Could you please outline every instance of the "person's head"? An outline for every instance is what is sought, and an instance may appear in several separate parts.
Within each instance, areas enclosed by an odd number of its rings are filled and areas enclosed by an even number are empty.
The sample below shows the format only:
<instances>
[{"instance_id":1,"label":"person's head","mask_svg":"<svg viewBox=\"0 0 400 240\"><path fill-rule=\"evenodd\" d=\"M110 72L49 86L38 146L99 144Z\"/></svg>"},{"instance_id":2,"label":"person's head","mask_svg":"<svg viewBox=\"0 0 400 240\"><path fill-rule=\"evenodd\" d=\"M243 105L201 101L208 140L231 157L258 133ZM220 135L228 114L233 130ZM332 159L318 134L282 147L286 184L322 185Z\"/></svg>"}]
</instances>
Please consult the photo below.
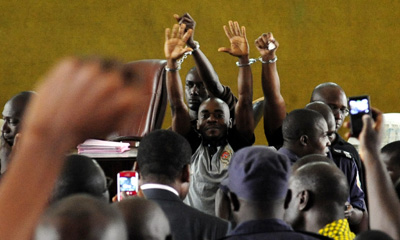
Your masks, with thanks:
<instances>
[{"instance_id":1,"label":"person's head","mask_svg":"<svg viewBox=\"0 0 400 240\"><path fill-rule=\"evenodd\" d=\"M292 225L295 230L300 230L314 232L321 228L327 224L336 220L344 218L344 211L345 203L348 197L349 192L349 188L346 177L340 169L335 165L325 162L318 162L308 163L293 171L289 181L289 192L287 200L285 204L285 221Z\"/></svg>"},{"instance_id":2,"label":"person's head","mask_svg":"<svg viewBox=\"0 0 400 240\"><path fill-rule=\"evenodd\" d=\"M274 148L263 146L253 146L244 148L236 152L231 160L228 170L229 178L222 183L229 189L228 195L230 200L233 213L238 222L242 222L247 220L269 218L283 218L283 209L284 200L286 196L288 187L288 181L290 170L290 161L286 156L279 153ZM251 209L256 211L249 211ZM257 212L257 214L252 213Z\"/></svg>"},{"instance_id":3,"label":"person's head","mask_svg":"<svg viewBox=\"0 0 400 240\"><path fill-rule=\"evenodd\" d=\"M336 130L336 125L335 118L333 112L329 106L323 102L319 101L315 101L308 104L307 104L305 108L319 112L324 118L327 123L328 129L328 137L331 143L335 140L336 134L335 136Z\"/></svg>"},{"instance_id":4,"label":"person's head","mask_svg":"<svg viewBox=\"0 0 400 240\"><path fill-rule=\"evenodd\" d=\"M171 234L169 222L163 211L158 204L152 201L141 198L135 197L137 198L128 198L114 204L120 209L120 210L125 220L127 227L129 240L161 240L172 239Z\"/></svg>"},{"instance_id":5,"label":"person's head","mask_svg":"<svg viewBox=\"0 0 400 240\"><path fill-rule=\"evenodd\" d=\"M126 225L121 214L117 208L105 202L91 196L78 194L66 198L50 206L42 216L38 225L35 230L34 239L37 240L51 240L55 239L62 240L74 240L78 239L97 240L112 240L116 239L123 240L127 239Z\"/></svg>"},{"instance_id":6,"label":"person's head","mask_svg":"<svg viewBox=\"0 0 400 240\"><path fill-rule=\"evenodd\" d=\"M219 140L227 136L228 129L232 127L232 120L230 117L230 113L229 108L225 102L218 98L209 98L200 105L198 113L197 128L200 132L204 139L211 140Z\"/></svg>"},{"instance_id":7,"label":"person's head","mask_svg":"<svg viewBox=\"0 0 400 240\"><path fill-rule=\"evenodd\" d=\"M325 162L333 165L336 166L334 161L326 156L319 154L311 154L303 157L296 161L292 166L292 172L294 172L299 168L309 163L318 162Z\"/></svg>"},{"instance_id":8,"label":"person's head","mask_svg":"<svg viewBox=\"0 0 400 240\"><path fill-rule=\"evenodd\" d=\"M55 185L50 201L52 203L71 195L79 193L83 194L87 194L107 202L109 201L109 193L107 187L107 181L104 172L95 160L83 155L72 154L67 156L61 173Z\"/></svg>"},{"instance_id":9,"label":"person's head","mask_svg":"<svg viewBox=\"0 0 400 240\"><path fill-rule=\"evenodd\" d=\"M12 146L14 143L15 135L20 132L20 128L23 118L26 107L27 106L32 95L36 94L31 91L24 91L14 96L9 100L7 102L4 107L2 114L3 115L4 123L2 127L2 133L3 137L8 144Z\"/></svg>"},{"instance_id":10,"label":"person's head","mask_svg":"<svg viewBox=\"0 0 400 240\"><path fill-rule=\"evenodd\" d=\"M382 160L384 163L393 183L395 183L400 177L400 141L396 141L388 144L384 146L381 150L381 156Z\"/></svg>"},{"instance_id":11,"label":"person's head","mask_svg":"<svg viewBox=\"0 0 400 240\"><path fill-rule=\"evenodd\" d=\"M335 83L330 82L326 82L316 86L312 93L310 102L321 101L327 104L332 110L334 114L336 123L336 131L343 125L344 119L349 113L346 95L344 91L340 86Z\"/></svg>"},{"instance_id":12,"label":"person's head","mask_svg":"<svg viewBox=\"0 0 400 240\"><path fill-rule=\"evenodd\" d=\"M282 131L284 142L284 146L292 151L299 157L301 157L310 154L325 154L329 151L328 146L330 146L330 142L328 136L328 129L327 124L325 120L321 114L313 110L305 109L297 109L289 113L285 119L282 125Z\"/></svg>"},{"instance_id":13,"label":"person's head","mask_svg":"<svg viewBox=\"0 0 400 240\"><path fill-rule=\"evenodd\" d=\"M187 189L181 189L182 183L188 183L190 178L189 173L189 167L191 156L191 149L190 145L186 139L180 135L172 131L166 130L155 130L144 137L141 141L138 149L137 160L137 165L141 178L140 180L141 184L146 183L158 183L172 186L180 193L181 197L185 197Z\"/></svg>"},{"instance_id":14,"label":"person's head","mask_svg":"<svg viewBox=\"0 0 400 240\"><path fill-rule=\"evenodd\" d=\"M201 103L206 99L210 96L209 95L204 84L199 75L196 67L192 67L189 71L186 76L185 91L186 98L188 105L189 109L197 112Z\"/></svg>"}]
</instances>

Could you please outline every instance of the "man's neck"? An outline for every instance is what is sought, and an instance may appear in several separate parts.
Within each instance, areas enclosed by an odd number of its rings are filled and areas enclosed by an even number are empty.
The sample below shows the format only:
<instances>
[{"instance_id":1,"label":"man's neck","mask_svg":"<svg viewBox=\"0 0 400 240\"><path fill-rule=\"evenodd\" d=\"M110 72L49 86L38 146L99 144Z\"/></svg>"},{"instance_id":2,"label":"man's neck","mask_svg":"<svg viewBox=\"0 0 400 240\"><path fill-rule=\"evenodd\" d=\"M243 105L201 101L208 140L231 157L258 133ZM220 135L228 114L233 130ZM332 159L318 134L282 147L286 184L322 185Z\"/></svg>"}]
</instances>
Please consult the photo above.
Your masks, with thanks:
<instances>
[{"instance_id":1,"label":"man's neck","mask_svg":"<svg viewBox=\"0 0 400 240\"><path fill-rule=\"evenodd\" d=\"M309 212L306 217L305 222L305 229L303 230L311 232L318 233L319 230L323 228L328 224L340 219L344 219L344 213L343 209L340 209L332 210L336 208L334 207L333 206L329 212L327 212L327 208L320 209L316 209L312 211Z\"/></svg>"},{"instance_id":2,"label":"man's neck","mask_svg":"<svg viewBox=\"0 0 400 240\"><path fill-rule=\"evenodd\" d=\"M190 109L189 110L189 114L191 121L199 119L198 118L198 111L197 111Z\"/></svg>"}]
</instances>

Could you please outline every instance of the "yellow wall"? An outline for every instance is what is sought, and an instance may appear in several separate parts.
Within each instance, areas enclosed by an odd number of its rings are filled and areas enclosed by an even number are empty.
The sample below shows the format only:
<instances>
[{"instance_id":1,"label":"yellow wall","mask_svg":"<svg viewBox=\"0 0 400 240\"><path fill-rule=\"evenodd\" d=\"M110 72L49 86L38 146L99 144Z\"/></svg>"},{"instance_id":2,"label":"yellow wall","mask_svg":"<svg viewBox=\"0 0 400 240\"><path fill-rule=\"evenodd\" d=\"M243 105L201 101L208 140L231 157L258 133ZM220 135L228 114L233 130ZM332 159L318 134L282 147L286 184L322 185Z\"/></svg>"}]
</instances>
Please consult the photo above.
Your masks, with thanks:
<instances>
[{"instance_id":1,"label":"yellow wall","mask_svg":"<svg viewBox=\"0 0 400 240\"><path fill-rule=\"evenodd\" d=\"M327 1L317 0L234 0L204 1L114 0L110 1L42 0L12 1L1 0L0 5L0 109L11 96L20 91L32 89L39 78L56 60L64 56L74 54L84 55L93 53L97 54L115 56L124 61L151 58L163 58L164 29L174 23L173 14L188 12L195 18L198 24L194 38L199 41L202 49L209 57L224 84L229 85L236 93L236 80L237 68L234 63L236 59L226 54L216 52L218 47L229 45L221 26L233 19L246 26L251 49L251 57L258 57L253 42L262 32L272 31L280 44L278 66L282 84L282 92L287 102L288 110L303 107L309 99L312 88L320 82L332 81L341 85L348 95L370 94L373 105L387 112L400 112L398 105L400 82L398 77L400 57L399 52L400 44L399 38L400 1L390 0L373 1L369 0L346 1L342 0ZM262 96L260 80L261 65L257 62L253 66L254 82L254 99ZM261 125L256 129L257 143L266 143ZM194 64L191 59L183 64L182 75ZM166 115L165 127L170 124L170 115Z\"/></svg>"}]
</instances>

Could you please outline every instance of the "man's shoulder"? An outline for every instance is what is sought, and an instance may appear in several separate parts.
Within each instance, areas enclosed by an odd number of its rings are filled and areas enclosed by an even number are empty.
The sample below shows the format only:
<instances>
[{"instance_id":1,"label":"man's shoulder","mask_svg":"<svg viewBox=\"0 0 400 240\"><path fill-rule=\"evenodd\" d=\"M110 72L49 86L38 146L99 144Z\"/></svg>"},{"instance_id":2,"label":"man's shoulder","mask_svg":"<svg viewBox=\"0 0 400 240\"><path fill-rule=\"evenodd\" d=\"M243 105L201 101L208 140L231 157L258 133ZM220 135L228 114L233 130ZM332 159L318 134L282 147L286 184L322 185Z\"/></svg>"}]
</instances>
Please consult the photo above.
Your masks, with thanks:
<instances>
[{"instance_id":1,"label":"man's shoulder","mask_svg":"<svg viewBox=\"0 0 400 240\"><path fill-rule=\"evenodd\" d=\"M336 157L340 157L344 159L346 159L352 161L353 161L355 157L354 156L353 154L348 151L341 149L337 149L339 148L332 147L331 150L331 152L334 158Z\"/></svg>"}]
</instances>

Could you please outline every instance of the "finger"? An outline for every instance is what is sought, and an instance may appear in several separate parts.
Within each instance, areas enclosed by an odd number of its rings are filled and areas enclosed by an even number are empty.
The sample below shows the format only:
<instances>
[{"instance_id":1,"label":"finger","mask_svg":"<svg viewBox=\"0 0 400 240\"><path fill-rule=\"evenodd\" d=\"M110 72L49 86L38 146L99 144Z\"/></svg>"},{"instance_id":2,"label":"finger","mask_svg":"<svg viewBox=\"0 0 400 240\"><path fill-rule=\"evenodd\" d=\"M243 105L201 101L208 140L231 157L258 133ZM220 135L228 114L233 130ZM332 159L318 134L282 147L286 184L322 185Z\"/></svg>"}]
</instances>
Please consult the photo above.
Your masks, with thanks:
<instances>
[{"instance_id":1,"label":"finger","mask_svg":"<svg viewBox=\"0 0 400 240\"><path fill-rule=\"evenodd\" d=\"M178 22L182 19L181 18L178 14L174 14L173 16Z\"/></svg>"},{"instance_id":2,"label":"finger","mask_svg":"<svg viewBox=\"0 0 400 240\"><path fill-rule=\"evenodd\" d=\"M179 29L179 25L178 24L174 24L173 28L172 29L171 38L176 38L178 34Z\"/></svg>"},{"instance_id":3,"label":"finger","mask_svg":"<svg viewBox=\"0 0 400 240\"><path fill-rule=\"evenodd\" d=\"M223 28L225 33L229 40L230 39L233 37L230 31L226 25L224 25Z\"/></svg>"},{"instance_id":4,"label":"finger","mask_svg":"<svg viewBox=\"0 0 400 240\"><path fill-rule=\"evenodd\" d=\"M181 24L179 27L178 34L178 36L181 40L182 38L183 37L186 26L185 24Z\"/></svg>"},{"instance_id":5,"label":"finger","mask_svg":"<svg viewBox=\"0 0 400 240\"><path fill-rule=\"evenodd\" d=\"M180 54L182 55L186 53L186 52L190 52L194 50L191 48L186 48L182 50L181 50Z\"/></svg>"},{"instance_id":6,"label":"finger","mask_svg":"<svg viewBox=\"0 0 400 240\"><path fill-rule=\"evenodd\" d=\"M373 107L371 107L373 118L374 116L375 121L374 128L376 131L380 131L383 124L383 116L382 112L378 109Z\"/></svg>"},{"instance_id":7,"label":"finger","mask_svg":"<svg viewBox=\"0 0 400 240\"><path fill-rule=\"evenodd\" d=\"M235 35L238 36L242 36L241 30L238 22L236 20L234 23Z\"/></svg>"},{"instance_id":8,"label":"finger","mask_svg":"<svg viewBox=\"0 0 400 240\"><path fill-rule=\"evenodd\" d=\"M233 37L235 34L234 25L232 21L229 21L228 23L230 32Z\"/></svg>"},{"instance_id":9,"label":"finger","mask_svg":"<svg viewBox=\"0 0 400 240\"><path fill-rule=\"evenodd\" d=\"M194 30L190 29L183 35L182 40L182 41L187 42L187 41L191 36L193 31Z\"/></svg>"},{"instance_id":10,"label":"finger","mask_svg":"<svg viewBox=\"0 0 400 240\"><path fill-rule=\"evenodd\" d=\"M360 132L365 133L366 133L372 130L373 128L373 121L371 117L369 115L365 114L365 116L364 114L362 118L363 124L362 131Z\"/></svg>"},{"instance_id":11,"label":"finger","mask_svg":"<svg viewBox=\"0 0 400 240\"><path fill-rule=\"evenodd\" d=\"M219 49L218 47L218 52L228 52L228 54L231 50L231 48L221 47Z\"/></svg>"},{"instance_id":12,"label":"finger","mask_svg":"<svg viewBox=\"0 0 400 240\"><path fill-rule=\"evenodd\" d=\"M242 26L241 31L242 31L242 35L244 38L248 38L246 36L246 30L245 26Z\"/></svg>"},{"instance_id":13,"label":"finger","mask_svg":"<svg viewBox=\"0 0 400 240\"><path fill-rule=\"evenodd\" d=\"M166 41L170 39L170 35L171 29L170 28L166 28L165 33L165 37Z\"/></svg>"}]
</instances>

